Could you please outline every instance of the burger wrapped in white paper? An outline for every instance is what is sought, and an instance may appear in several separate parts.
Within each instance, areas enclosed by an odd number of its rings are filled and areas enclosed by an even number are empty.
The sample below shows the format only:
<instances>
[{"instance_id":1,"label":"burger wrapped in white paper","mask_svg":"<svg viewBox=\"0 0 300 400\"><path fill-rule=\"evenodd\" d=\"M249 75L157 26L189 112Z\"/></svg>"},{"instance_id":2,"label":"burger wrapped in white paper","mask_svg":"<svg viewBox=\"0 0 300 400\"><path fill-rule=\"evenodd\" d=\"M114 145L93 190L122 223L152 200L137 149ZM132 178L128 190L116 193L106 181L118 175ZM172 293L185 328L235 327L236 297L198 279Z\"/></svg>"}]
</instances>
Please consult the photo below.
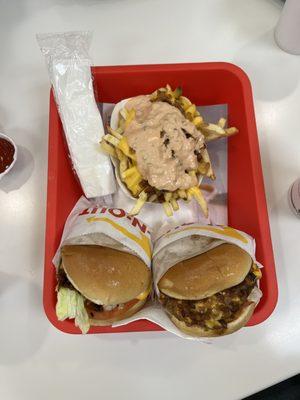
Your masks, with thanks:
<instances>
[{"instance_id":1,"label":"burger wrapped in white paper","mask_svg":"<svg viewBox=\"0 0 300 400\"><path fill-rule=\"evenodd\" d=\"M262 295L259 289L259 281L261 274L255 256L255 242L249 235L229 227L203 226L196 224L190 224L173 229L165 234L156 241L153 256L153 266L154 284L157 296L165 311L178 329L186 335L200 337L208 337L225 335L234 332L244 326L252 316L254 310Z\"/></svg>"},{"instance_id":2,"label":"burger wrapped in white paper","mask_svg":"<svg viewBox=\"0 0 300 400\"><path fill-rule=\"evenodd\" d=\"M115 322L130 317L143 307L151 290L151 269L152 247L150 233L148 227L135 217L130 216L122 209L93 205L82 197L69 216L65 226L61 243L53 261L57 269L57 276L58 282L57 291L58 299L56 309L58 319L74 318L77 326L86 334L91 325L111 325Z\"/></svg>"}]
</instances>

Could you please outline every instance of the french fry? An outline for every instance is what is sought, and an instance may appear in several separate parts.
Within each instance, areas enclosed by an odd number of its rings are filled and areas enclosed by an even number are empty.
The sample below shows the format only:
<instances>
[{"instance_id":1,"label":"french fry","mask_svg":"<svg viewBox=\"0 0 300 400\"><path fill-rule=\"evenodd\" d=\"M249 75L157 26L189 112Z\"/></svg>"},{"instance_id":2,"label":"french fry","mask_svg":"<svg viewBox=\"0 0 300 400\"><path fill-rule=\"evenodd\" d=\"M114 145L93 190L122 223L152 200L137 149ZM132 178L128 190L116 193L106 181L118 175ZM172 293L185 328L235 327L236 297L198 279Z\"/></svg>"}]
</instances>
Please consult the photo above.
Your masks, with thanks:
<instances>
[{"instance_id":1,"label":"french fry","mask_svg":"<svg viewBox=\"0 0 300 400\"><path fill-rule=\"evenodd\" d=\"M171 198L170 203L174 211L180 210L179 209L179 205L177 201L175 200L177 199Z\"/></svg>"},{"instance_id":2,"label":"french fry","mask_svg":"<svg viewBox=\"0 0 300 400\"><path fill-rule=\"evenodd\" d=\"M135 111L136 110L132 109L128 111L127 116L125 120L125 127L126 129L135 117Z\"/></svg>"},{"instance_id":3,"label":"french fry","mask_svg":"<svg viewBox=\"0 0 300 400\"><path fill-rule=\"evenodd\" d=\"M117 146L126 156L135 161L136 161L136 156L132 150L131 150L125 137L121 137L123 138L119 141L118 142Z\"/></svg>"},{"instance_id":4,"label":"french fry","mask_svg":"<svg viewBox=\"0 0 300 400\"><path fill-rule=\"evenodd\" d=\"M165 192L164 195L165 201L168 202L170 201L172 197L172 193L170 192Z\"/></svg>"},{"instance_id":5,"label":"french fry","mask_svg":"<svg viewBox=\"0 0 300 400\"><path fill-rule=\"evenodd\" d=\"M149 197L148 201L151 202L155 202L156 201L158 196L156 195L158 194L153 194Z\"/></svg>"},{"instance_id":6,"label":"french fry","mask_svg":"<svg viewBox=\"0 0 300 400\"><path fill-rule=\"evenodd\" d=\"M214 140L219 138L226 137L230 136L237 133L238 132L237 128L233 127L226 129L224 129L225 123L226 125L226 120L223 118L221 118L218 123L218 125L212 124L202 124L200 128L203 133L205 137L206 142Z\"/></svg>"},{"instance_id":7,"label":"french fry","mask_svg":"<svg viewBox=\"0 0 300 400\"><path fill-rule=\"evenodd\" d=\"M209 163L205 162L202 160L201 160L198 165L198 169L197 171L202 175L207 175L209 168Z\"/></svg>"},{"instance_id":8,"label":"french fry","mask_svg":"<svg viewBox=\"0 0 300 400\"><path fill-rule=\"evenodd\" d=\"M187 198L185 200L188 204L192 199L192 197L191 192L190 194L187 190Z\"/></svg>"},{"instance_id":9,"label":"french fry","mask_svg":"<svg viewBox=\"0 0 300 400\"><path fill-rule=\"evenodd\" d=\"M210 178L214 180L215 178L215 177L211 164L208 152L206 148L207 147L205 147L201 149L201 152L202 158L204 162L209 164L209 167L207 172L206 175Z\"/></svg>"},{"instance_id":10,"label":"french fry","mask_svg":"<svg viewBox=\"0 0 300 400\"><path fill-rule=\"evenodd\" d=\"M100 145L103 151L113 157L116 158L117 156L116 152L114 147L109 144L104 140L103 139L100 143Z\"/></svg>"},{"instance_id":11,"label":"french fry","mask_svg":"<svg viewBox=\"0 0 300 400\"><path fill-rule=\"evenodd\" d=\"M187 198L187 194L185 190L179 189L177 192L179 196L179 198L183 199Z\"/></svg>"},{"instance_id":12,"label":"french fry","mask_svg":"<svg viewBox=\"0 0 300 400\"><path fill-rule=\"evenodd\" d=\"M187 118L191 121L193 121L195 112L196 112L196 106L193 104L191 105L185 110L185 114Z\"/></svg>"},{"instance_id":13,"label":"french fry","mask_svg":"<svg viewBox=\"0 0 300 400\"><path fill-rule=\"evenodd\" d=\"M121 117L125 120L126 120L128 114L128 110L124 107L125 108L121 109L119 113Z\"/></svg>"},{"instance_id":14,"label":"french fry","mask_svg":"<svg viewBox=\"0 0 300 400\"><path fill-rule=\"evenodd\" d=\"M132 209L129 214L132 215L137 215L140 211L141 209L144 205L147 199L147 195L143 190L139 195L139 196L133 208Z\"/></svg>"},{"instance_id":15,"label":"french fry","mask_svg":"<svg viewBox=\"0 0 300 400\"><path fill-rule=\"evenodd\" d=\"M239 132L237 128L233 127L232 127L225 129L226 135L229 136L230 136Z\"/></svg>"},{"instance_id":16,"label":"french fry","mask_svg":"<svg viewBox=\"0 0 300 400\"><path fill-rule=\"evenodd\" d=\"M165 212L168 217L169 217L173 215L173 211L171 206L169 202L163 202L163 207Z\"/></svg>"},{"instance_id":17,"label":"french fry","mask_svg":"<svg viewBox=\"0 0 300 400\"><path fill-rule=\"evenodd\" d=\"M123 132L125 128L125 119L121 117L121 114L118 122L118 129L122 130Z\"/></svg>"},{"instance_id":18,"label":"french fry","mask_svg":"<svg viewBox=\"0 0 300 400\"><path fill-rule=\"evenodd\" d=\"M194 117L193 121L192 121L194 125L198 128L200 128L202 123L203 123L203 118L201 116L197 116L195 117Z\"/></svg>"},{"instance_id":19,"label":"french fry","mask_svg":"<svg viewBox=\"0 0 300 400\"><path fill-rule=\"evenodd\" d=\"M217 125L222 128L224 129L226 124L226 119L224 118L220 118Z\"/></svg>"},{"instance_id":20,"label":"french fry","mask_svg":"<svg viewBox=\"0 0 300 400\"><path fill-rule=\"evenodd\" d=\"M217 134L221 136L225 134L225 130L220 126L215 124L210 123L208 124L204 123L203 125L202 123L201 129L204 134L209 136L211 134Z\"/></svg>"},{"instance_id":21,"label":"french fry","mask_svg":"<svg viewBox=\"0 0 300 400\"><path fill-rule=\"evenodd\" d=\"M110 134L107 134L103 136L103 139L107 142L111 144L116 147L119 145L120 141L121 140L119 140L115 137Z\"/></svg>"},{"instance_id":22,"label":"french fry","mask_svg":"<svg viewBox=\"0 0 300 400\"><path fill-rule=\"evenodd\" d=\"M196 172L197 171L193 170L188 172L189 176L194 177L196 177Z\"/></svg>"},{"instance_id":23,"label":"french fry","mask_svg":"<svg viewBox=\"0 0 300 400\"><path fill-rule=\"evenodd\" d=\"M139 184L136 185L131 187L130 190L134 197L138 197L138 196L143 190L142 186Z\"/></svg>"},{"instance_id":24,"label":"french fry","mask_svg":"<svg viewBox=\"0 0 300 400\"><path fill-rule=\"evenodd\" d=\"M115 150L118 158L121 162L122 160L127 158L125 155L120 149L116 148Z\"/></svg>"},{"instance_id":25,"label":"french fry","mask_svg":"<svg viewBox=\"0 0 300 400\"><path fill-rule=\"evenodd\" d=\"M142 181L142 179L141 175L137 174L134 174L134 175L123 179L129 189L133 188Z\"/></svg>"},{"instance_id":26,"label":"french fry","mask_svg":"<svg viewBox=\"0 0 300 400\"><path fill-rule=\"evenodd\" d=\"M110 127L107 127L108 132L115 137L120 140L121 138L122 140L122 132L123 132L121 128L116 128L118 129L114 130Z\"/></svg>"},{"instance_id":27,"label":"french fry","mask_svg":"<svg viewBox=\"0 0 300 400\"><path fill-rule=\"evenodd\" d=\"M188 188L188 193L192 195L196 199L202 210L205 217L208 217L208 208L207 203L200 189L196 186L189 189Z\"/></svg>"},{"instance_id":28,"label":"french fry","mask_svg":"<svg viewBox=\"0 0 300 400\"><path fill-rule=\"evenodd\" d=\"M128 169L122 173L122 178L127 178L134 175L141 176L139 171L138 170L136 166L135 166L133 167L132 167Z\"/></svg>"},{"instance_id":29,"label":"french fry","mask_svg":"<svg viewBox=\"0 0 300 400\"><path fill-rule=\"evenodd\" d=\"M188 108L189 108L192 103L191 102L189 99L183 96L181 96L179 100L179 101L181 105L185 112Z\"/></svg>"},{"instance_id":30,"label":"french fry","mask_svg":"<svg viewBox=\"0 0 300 400\"><path fill-rule=\"evenodd\" d=\"M122 176L122 173L127 170L128 166L128 163L127 158L125 158L121 160L119 166L119 168L121 176Z\"/></svg>"}]
</instances>

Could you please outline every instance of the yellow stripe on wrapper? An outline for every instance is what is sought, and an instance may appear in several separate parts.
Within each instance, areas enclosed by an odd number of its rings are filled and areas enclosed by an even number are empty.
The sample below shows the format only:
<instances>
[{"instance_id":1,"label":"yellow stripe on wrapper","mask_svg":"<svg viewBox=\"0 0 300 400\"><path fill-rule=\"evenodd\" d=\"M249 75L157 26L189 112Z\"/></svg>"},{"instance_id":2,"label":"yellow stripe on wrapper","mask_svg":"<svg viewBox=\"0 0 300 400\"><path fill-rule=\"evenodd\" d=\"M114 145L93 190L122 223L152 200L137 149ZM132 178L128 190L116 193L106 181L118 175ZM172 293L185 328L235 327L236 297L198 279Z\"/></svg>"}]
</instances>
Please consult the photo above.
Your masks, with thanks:
<instances>
[{"instance_id":1,"label":"yellow stripe on wrapper","mask_svg":"<svg viewBox=\"0 0 300 400\"><path fill-rule=\"evenodd\" d=\"M233 238L238 240L242 242L243 243L248 244L248 239L239 232L233 228L226 226L215 226L217 227L209 226L202 226L190 227L188 226L184 228L180 231L197 230L204 230L219 234ZM165 235L167 236L171 235L176 234L176 230L175 232L171 232Z\"/></svg>"},{"instance_id":2,"label":"yellow stripe on wrapper","mask_svg":"<svg viewBox=\"0 0 300 400\"><path fill-rule=\"evenodd\" d=\"M136 242L145 252L150 259L152 255L151 250L150 239L145 235L141 232L139 232L140 236L137 236L132 233L124 227L118 224L112 220L106 217L91 217L86 219L89 223L100 222L105 222L111 225L116 229L132 240Z\"/></svg>"}]
</instances>

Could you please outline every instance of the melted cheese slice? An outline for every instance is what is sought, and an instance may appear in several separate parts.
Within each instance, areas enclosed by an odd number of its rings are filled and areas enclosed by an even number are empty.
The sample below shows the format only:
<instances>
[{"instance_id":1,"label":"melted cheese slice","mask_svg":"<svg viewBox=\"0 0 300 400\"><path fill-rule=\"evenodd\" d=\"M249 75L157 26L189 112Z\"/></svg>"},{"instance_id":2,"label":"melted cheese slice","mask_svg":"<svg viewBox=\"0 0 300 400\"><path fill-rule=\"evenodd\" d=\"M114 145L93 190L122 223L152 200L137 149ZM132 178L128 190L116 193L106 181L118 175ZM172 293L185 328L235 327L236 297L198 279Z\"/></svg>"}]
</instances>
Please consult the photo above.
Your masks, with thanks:
<instances>
[{"instance_id":1,"label":"melted cheese slice","mask_svg":"<svg viewBox=\"0 0 300 400\"><path fill-rule=\"evenodd\" d=\"M151 290L151 284L148 289L141 293L136 297L139 300L143 300L147 298Z\"/></svg>"}]
</instances>

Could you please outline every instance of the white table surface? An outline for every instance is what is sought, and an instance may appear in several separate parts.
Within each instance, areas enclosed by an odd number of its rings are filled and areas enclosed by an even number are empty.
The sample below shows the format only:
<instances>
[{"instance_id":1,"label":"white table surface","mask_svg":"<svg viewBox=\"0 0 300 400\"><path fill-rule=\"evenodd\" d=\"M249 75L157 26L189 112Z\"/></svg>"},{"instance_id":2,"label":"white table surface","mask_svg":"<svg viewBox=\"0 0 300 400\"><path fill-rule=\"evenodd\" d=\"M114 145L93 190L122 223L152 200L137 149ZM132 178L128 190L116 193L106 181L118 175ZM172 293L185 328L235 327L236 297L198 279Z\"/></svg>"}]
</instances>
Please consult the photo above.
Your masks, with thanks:
<instances>
[{"instance_id":1,"label":"white table surface","mask_svg":"<svg viewBox=\"0 0 300 400\"><path fill-rule=\"evenodd\" d=\"M281 4L279 0L188 0L184 1L166 0L34 0L12 1L0 0L0 130L11 136L19 146L20 156L17 167L0 185L0 396L4 400L74 399L90 398L117 399L181 399L185 398L222 399L238 399L300 372L300 221L291 214L287 202L287 191L290 183L300 175L299 105L300 101L300 57L289 55L277 48L273 39L273 29L279 17ZM36 32L89 29L95 31L91 52L96 65L214 61L229 61L239 65L249 74L253 87L265 183L280 292L279 302L275 312L265 323L219 340L212 346L181 340L166 333L145 333L75 336L63 334L50 325L43 312L42 293L46 192L49 82L44 62L35 40Z\"/></svg>"}]
</instances>

